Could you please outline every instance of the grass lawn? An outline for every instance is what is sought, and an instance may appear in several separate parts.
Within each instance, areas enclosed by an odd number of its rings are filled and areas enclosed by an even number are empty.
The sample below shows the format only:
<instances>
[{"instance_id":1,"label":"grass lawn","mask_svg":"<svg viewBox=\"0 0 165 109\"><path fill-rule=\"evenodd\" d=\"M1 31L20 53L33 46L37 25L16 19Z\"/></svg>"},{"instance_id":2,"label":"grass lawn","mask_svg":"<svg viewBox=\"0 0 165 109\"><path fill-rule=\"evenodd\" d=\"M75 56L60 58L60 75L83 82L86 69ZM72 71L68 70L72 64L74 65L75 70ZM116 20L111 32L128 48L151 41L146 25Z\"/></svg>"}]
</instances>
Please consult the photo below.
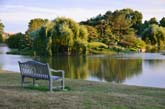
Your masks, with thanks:
<instances>
[{"instance_id":1,"label":"grass lawn","mask_svg":"<svg viewBox=\"0 0 165 109\"><path fill-rule=\"evenodd\" d=\"M7 71L0 71L0 108L4 109L7 108L17 108L22 109L26 108L31 109L47 109L51 108L64 109L165 109L165 89L145 87L130 86L118 84L110 83L93 82L80 80L76 80L66 79L65 82L66 86L66 90L62 91L55 91L51 93L51 92L42 89L45 89L40 87L42 87L48 86L47 85L47 81L37 81L37 82L39 86L35 88L21 88L20 85L19 75L20 74Z\"/></svg>"}]
</instances>

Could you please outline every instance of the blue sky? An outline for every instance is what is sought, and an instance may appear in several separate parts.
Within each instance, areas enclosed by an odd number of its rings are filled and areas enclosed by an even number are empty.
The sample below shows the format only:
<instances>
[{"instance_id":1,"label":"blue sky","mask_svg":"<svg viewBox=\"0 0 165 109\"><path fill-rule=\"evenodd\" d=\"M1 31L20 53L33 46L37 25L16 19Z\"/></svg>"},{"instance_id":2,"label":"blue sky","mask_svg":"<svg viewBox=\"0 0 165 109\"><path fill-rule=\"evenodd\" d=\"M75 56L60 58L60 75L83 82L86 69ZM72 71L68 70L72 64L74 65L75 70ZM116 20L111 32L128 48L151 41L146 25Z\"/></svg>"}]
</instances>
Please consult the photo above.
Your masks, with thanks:
<instances>
[{"instance_id":1,"label":"blue sky","mask_svg":"<svg viewBox=\"0 0 165 109\"><path fill-rule=\"evenodd\" d=\"M18 32L22 32L24 33L27 29L29 20L35 18L46 18L51 20L54 19L58 16L63 16L67 17L72 18L77 21L79 21L86 20L99 14L103 14L107 11L109 10L113 11L117 9L130 8L134 10L137 10L143 13L143 21L146 20L150 19L151 17L155 17L159 20L163 17L165 17L165 0L0 0L0 18L3 23L5 26L4 30L6 31L4 32L14 32L14 33Z\"/></svg>"}]
</instances>

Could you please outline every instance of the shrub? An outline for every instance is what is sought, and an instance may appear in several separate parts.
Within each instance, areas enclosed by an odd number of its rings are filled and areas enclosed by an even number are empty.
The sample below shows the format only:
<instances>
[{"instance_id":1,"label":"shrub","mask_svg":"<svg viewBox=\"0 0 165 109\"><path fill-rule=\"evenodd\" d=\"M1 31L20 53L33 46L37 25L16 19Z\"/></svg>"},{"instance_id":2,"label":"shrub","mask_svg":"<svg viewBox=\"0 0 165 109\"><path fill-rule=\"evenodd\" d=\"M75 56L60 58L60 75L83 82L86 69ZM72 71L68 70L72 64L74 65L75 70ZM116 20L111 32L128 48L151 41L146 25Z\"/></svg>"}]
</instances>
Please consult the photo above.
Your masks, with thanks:
<instances>
[{"instance_id":1,"label":"shrub","mask_svg":"<svg viewBox=\"0 0 165 109\"><path fill-rule=\"evenodd\" d=\"M91 48L107 48L109 47L105 44L100 42L90 42L89 44L88 42L88 47Z\"/></svg>"}]
</instances>

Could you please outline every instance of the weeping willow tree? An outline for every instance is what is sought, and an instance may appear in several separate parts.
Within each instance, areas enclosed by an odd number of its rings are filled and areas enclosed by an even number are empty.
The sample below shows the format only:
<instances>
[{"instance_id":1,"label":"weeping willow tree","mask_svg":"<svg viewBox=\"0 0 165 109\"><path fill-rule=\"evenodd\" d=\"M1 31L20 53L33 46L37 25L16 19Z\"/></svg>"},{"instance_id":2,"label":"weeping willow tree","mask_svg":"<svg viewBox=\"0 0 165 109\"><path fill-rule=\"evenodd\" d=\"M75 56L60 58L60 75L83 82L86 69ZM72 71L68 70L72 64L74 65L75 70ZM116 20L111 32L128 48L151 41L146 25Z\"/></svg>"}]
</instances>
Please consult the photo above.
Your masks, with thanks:
<instances>
[{"instance_id":1,"label":"weeping willow tree","mask_svg":"<svg viewBox=\"0 0 165 109\"><path fill-rule=\"evenodd\" d=\"M74 50L78 52L75 53L82 54L87 54L87 50L88 52L87 47L87 42L88 38L87 35L88 37L88 32L86 28L84 26L80 26L79 31L79 37L76 38L74 42Z\"/></svg>"},{"instance_id":2,"label":"weeping willow tree","mask_svg":"<svg viewBox=\"0 0 165 109\"><path fill-rule=\"evenodd\" d=\"M35 55L39 55L42 54L44 56L49 54L48 51L47 47L48 39L46 35L45 29L46 28L42 27L38 30L36 30L31 33L31 35L33 39L33 47L34 53Z\"/></svg>"},{"instance_id":3,"label":"weeping willow tree","mask_svg":"<svg viewBox=\"0 0 165 109\"><path fill-rule=\"evenodd\" d=\"M45 25L44 25L40 28L39 29L32 32L31 32L30 36L32 37L33 41L33 48L35 52L36 55L46 55L50 56L58 54L68 54L66 55L75 54L86 54L87 48L87 38L88 34L87 30L84 26L80 25L71 19L62 17L63 18L57 18L51 22L49 22Z\"/></svg>"},{"instance_id":4,"label":"weeping willow tree","mask_svg":"<svg viewBox=\"0 0 165 109\"><path fill-rule=\"evenodd\" d=\"M87 29L83 26L80 25L71 19L65 18L61 17L63 18L58 18L53 21L54 25L51 32L53 33L51 34L52 40L52 50L53 54L60 53L62 52L66 54L84 54L86 53L87 43L87 38L88 34Z\"/></svg>"},{"instance_id":5,"label":"weeping willow tree","mask_svg":"<svg viewBox=\"0 0 165 109\"><path fill-rule=\"evenodd\" d=\"M159 49L163 48L165 43L165 28L154 24L152 25L151 25L147 28L144 30L142 39L148 44L154 45L155 46Z\"/></svg>"},{"instance_id":6,"label":"weeping willow tree","mask_svg":"<svg viewBox=\"0 0 165 109\"><path fill-rule=\"evenodd\" d=\"M3 42L3 35L2 35L4 27L3 23L2 23L0 19L0 43Z\"/></svg>"}]
</instances>

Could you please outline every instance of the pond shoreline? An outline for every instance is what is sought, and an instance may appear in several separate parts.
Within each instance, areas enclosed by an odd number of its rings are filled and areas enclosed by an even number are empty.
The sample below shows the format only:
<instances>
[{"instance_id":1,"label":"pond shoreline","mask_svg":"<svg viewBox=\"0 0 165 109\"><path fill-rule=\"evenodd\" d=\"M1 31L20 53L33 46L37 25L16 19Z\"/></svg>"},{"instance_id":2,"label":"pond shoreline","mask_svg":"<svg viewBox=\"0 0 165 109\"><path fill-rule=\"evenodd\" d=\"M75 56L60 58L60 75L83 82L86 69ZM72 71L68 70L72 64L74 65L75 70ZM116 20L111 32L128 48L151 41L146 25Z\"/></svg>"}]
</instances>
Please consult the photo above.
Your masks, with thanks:
<instances>
[{"instance_id":1,"label":"pond shoreline","mask_svg":"<svg viewBox=\"0 0 165 109\"><path fill-rule=\"evenodd\" d=\"M106 84L113 84L118 85L125 86L128 87L126 86L130 87L133 87L146 88L161 89L165 89L165 88L157 87L144 86L130 85L118 83L106 82L95 81L85 80L76 79L64 78L68 80L80 81L84 82L82 81L86 82L84 81L89 82L97 83ZM5 70L1 70L0 68L0 74L13 74L20 75L20 72L13 71Z\"/></svg>"}]
</instances>

